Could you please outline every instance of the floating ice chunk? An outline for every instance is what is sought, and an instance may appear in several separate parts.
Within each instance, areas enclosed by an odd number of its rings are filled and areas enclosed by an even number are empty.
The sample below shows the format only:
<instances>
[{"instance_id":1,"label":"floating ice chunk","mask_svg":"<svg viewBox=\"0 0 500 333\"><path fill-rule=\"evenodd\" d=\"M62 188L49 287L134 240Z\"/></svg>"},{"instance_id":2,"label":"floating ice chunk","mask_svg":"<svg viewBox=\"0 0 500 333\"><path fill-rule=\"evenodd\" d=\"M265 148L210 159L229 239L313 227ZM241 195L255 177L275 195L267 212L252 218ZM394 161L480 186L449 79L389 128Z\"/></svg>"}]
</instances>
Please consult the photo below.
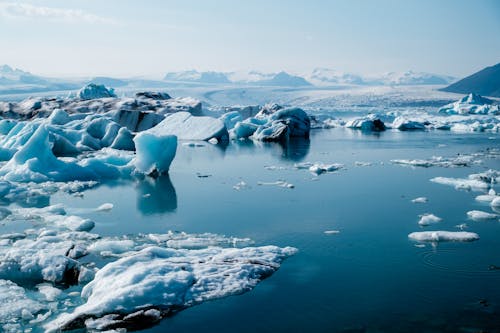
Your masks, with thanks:
<instances>
[{"instance_id":1,"label":"floating ice chunk","mask_svg":"<svg viewBox=\"0 0 500 333\"><path fill-rule=\"evenodd\" d=\"M493 199L490 204L491 206L497 208L495 207L500 207L500 197L496 197L498 198Z\"/></svg>"},{"instance_id":2,"label":"floating ice chunk","mask_svg":"<svg viewBox=\"0 0 500 333\"><path fill-rule=\"evenodd\" d=\"M488 192L488 194L476 196L476 198L475 198L477 201L491 203L495 198L500 197L500 196L497 196L497 194L494 189L490 189Z\"/></svg>"},{"instance_id":3,"label":"floating ice chunk","mask_svg":"<svg viewBox=\"0 0 500 333\"><path fill-rule=\"evenodd\" d=\"M316 163L308 162L303 162L299 163L295 163L294 166L297 169L305 169L309 170L312 174L318 175L327 172L332 172L337 171L345 167L343 166L345 165L339 163L327 164L320 162L314 162Z\"/></svg>"},{"instance_id":4,"label":"floating ice chunk","mask_svg":"<svg viewBox=\"0 0 500 333\"><path fill-rule=\"evenodd\" d=\"M228 140L228 132L223 122L219 119L206 116L196 117L187 112L178 112L167 117L161 122L154 127L147 131L150 133L163 136L168 135L173 135L177 136L179 140L192 140L207 141L214 138L220 141Z\"/></svg>"},{"instance_id":5,"label":"floating ice chunk","mask_svg":"<svg viewBox=\"0 0 500 333\"><path fill-rule=\"evenodd\" d=\"M468 242L478 240L479 238L478 234L470 232L458 231L459 232L439 231L427 231L423 232L414 232L409 234L408 237L413 240L417 241L428 242L439 242L443 241L462 242Z\"/></svg>"},{"instance_id":6,"label":"floating ice chunk","mask_svg":"<svg viewBox=\"0 0 500 333\"><path fill-rule=\"evenodd\" d=\"M421 122L414 120L407 119L406 117L400 116L395 119L392 124L392 128L394 128L402 131L411 130L425 130L426 128L425 124Z\"/></svg>"},{"instance_id":7,"label":"floating ice chunk","mask_svg":"<svg viewBox=\"0 0 500 333\"><path fill-rule=\"evenodd\" d=\"M3 328L3 332L10 332L5 325L9 324L20 324L23 318L29 319L38 313L46 311L48 309L41 303L28 297L24 288L21 287L10 281L0 279L0 328ZM15 332L16 330L11 331Z\"/></svg>"},{"instance_id":8,"label":"floating ice chunk","mask_svg":"<svg viewBox=\"0 0 500 333\"><path fill-rule=\"evenodd\" d=\"M341 232L338 230L328 230L324 231L324 234L330 235L333 234L338 234Z\"/></svg>"},{"instance_id":9,"label":"floating ice chunk","mask_svg":"<svg viewBox=\"0 0 500 333\"><path fill-rule=\"evenodd\" d=\"M111 203L105 203L96 208L96 211L102 211L100 212L107 211L111 211L113 209L114 205Z\"/></svg>"},{"instance_id":10,"label":"floating ice chunk","mask_svg":"<svg viewBox=\"0 0 500 333\"><path fill-rule=\"evenodd\" d=\"M481 191L488 189L489 184L483 181L475 179L448 178L446 177L435 177L429 181L445 185L453 186L457 189Z\"/></svg>"},{"instance_id":11,"label":"floating ice chunk","mask_svg":"<svg viewBox=\"0 0 500 333\"><path fill-rule=\"evenodd\" d=\"M420 215L420 219L418 222L419 225L423 226L427 226L433 224L438 223L442 221L442 219L434 215L435 214L425 213L427 214Z\"/></svg>"},{"instance_id":12,"label":"floating ice chunk","mask_svg":"<svg viewBox=\"0 0 500 333\"><path fill-rule=\"evenodd\" d=\"M246 183L247 182L242 181L238 182L235 186L234 184L233 189L238 190L238 191L244 189L248 189L249 187L250 186Z\"/></svg>"},{"instance_id":13,"label":"floating ice chunk","mask_svg":"<svg viewBox=\"0 0 500 333\"><path fill-rule=\"evenodd\" d=\"M371 166L372 164L371 162L355 161L354 164L355 166L364 167Z\"/></svg>"},{"instance_id":14,"label":"floating ice chunk","mask_svg":"<svg viewBox=\"0 0 500 333\"><path fill-rule=\"evenodd\" d=\"M377 118L373 115L368 115L370 116L359 118L353 119L349 121L346 122L345 127L369 132L373 131L378 132L383 131L387 128L386 127L382 120L381 120Z\"/></svg>"},{"instance_id":15,"label":"floating ice chunk","mask_svg":"<svg viewBox=\"0 0 500 333\"><path fill-rule=\"evenodd\" d=\"M152 314L155 318L161 318L187 307L206 301L242 293L251 290L260 281L269 276L278 269L282 261L296 252L295 248L279 248L272 245L258 248L228 249L214 247L201 250L177 250L154 247L148 247L134 254L108 264L97 272L94 279L82 289L82 297L87 301L70 313L63 314L45 326L46 331L53 332L59 330L84 328L87 319L96 319L112 315L113 328L136 324L144 319L143 315L133 316L139 311L145 311L144 307L155 310ZM105 329L109 326L104 322L99 329Z\"/></svg>"},{"instance_id":16,"label":"floating ice chunk","mask_svg":"<svg viewBox=\"0 0 500 333\"><path fill-rule=\"evenodd\" d=\"M157 173L160 174L168 172L170 165L176 154L177 142L177 137L174 135L162 134L148 130L137 134L134 140L136 148L136 152L135 165L138 171L149 175Z\"/></svg>"},{"instance_id":17,"label":"floating ice chunk","mask_svg":"<svg viewBox=\"0 0 500 333\"><path fill-rule=\"evenodd\" d=\"M498 215L493 213L484 212L484 211L473 210L467 212L467 216L471 219L477 221L490 220L497 219L498 217Z\"/></svg>"},{"instance_id":18,"label":"floating ice chunk","mask_svg":"<svg viewBox=\"0 0 500 333\"><path fill-rule=\"evenodd\" d=\"M466 223L461 223L463 224L455 225L455 227L461 230L463 230L469 227L468 226Z\"/></svg>"},{"instance_id":19,"label":"floating ice chunk","mask_svg":"<svg viewBox=\"0 0 500 333\"><path fill-rule=\"evenodd\" d=\"M90 83L79 90L77 94L77 97L83 100L88 100L101 98L112 97L116 97L115 93L113 88L107 88L103 85L96 84L92 83Z\"/></svg>"},{"instance_id":20,"label":"floating ice chunk","mask_svg":"<svg viewBox=\"0 0 500 333\"><path fill-rule=\"evenodd\" d=\"M269 186L275 186L287 188L292 189L295 187L294 185L285 181L267 182L262 182L260 181L256 184L260 185Z\"/></svg>"},{"instance_id":21,"label":"floating ice chunk","mask_svg":"<svg viewBox=\"0 0 500 333\"><path fill-rule=\"evenodd\" d=\"M392 163L397 164L406 165L416 167L431 167L435 166L442 167L465 167L470 166L475 164L479 164L483 161L477 159L477 157L470 155L463 155L455 157L450 158L438 157L433 157L430 159L397 159L391 160Z\"/></svg>"},{"instance_id":22,"label":"floating ice chunk","mask_svg":"<svg viewBox=\"0 0 500 333\"><path fill-rule=\"evenodd\" d=\"M278 141L286 139L290 137L301 137L308 138L310 130L310 119L306 112L299 108L288 108L284 109L281 109L271 114L267 119L266 124L259 126L253 135L254 139L262 141Z\"/></svg>"},{"instance_id":23,"label":"floating ice chunk","mask_svg":"<svg viewBox=\"0 0 500 333\"><path fill-rule=\"evenodd\" d=\"M418 197L416 198L411 200L412 203L427 203L428 201L429 200L425 197Z\"/></svg>"}]
</instances>

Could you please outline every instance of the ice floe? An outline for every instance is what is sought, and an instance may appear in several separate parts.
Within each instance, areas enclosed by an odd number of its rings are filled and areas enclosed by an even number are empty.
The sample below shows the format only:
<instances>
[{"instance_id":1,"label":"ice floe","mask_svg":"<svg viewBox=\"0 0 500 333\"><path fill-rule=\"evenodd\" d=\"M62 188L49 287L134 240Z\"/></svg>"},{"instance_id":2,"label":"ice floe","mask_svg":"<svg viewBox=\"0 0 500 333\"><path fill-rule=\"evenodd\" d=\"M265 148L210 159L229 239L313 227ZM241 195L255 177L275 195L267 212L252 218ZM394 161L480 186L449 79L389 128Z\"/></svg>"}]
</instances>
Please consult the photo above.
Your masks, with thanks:
<instances>
[{"instance_id":1,"label":"ice floe","mask_svg":"<svg viewBox=\"0 0 500 333\"><path fill-rule=\"evenodd\" d=\"M442 231L425 231L423 232L414 232L409 234L408 237L413 240L417 241L428 242L444 242L448 241L453 242L467 242L474 241L479 239L479 235L475 233L471 232L457 231L458 232Z\"/></svg>"},{"instance_id":2,"label":"ice floe","mask_svg":"<svg viewBox=\"0 0 500 333\"><path fill-rule=\"evenodd\" d=\"M433 167L465 167L475 165L483 162L473 155L460 155L455 157L448 157L434 156L429 159L395 159L390 161L395 164L410 166L415 167L426 167L424 168Z\"/></svg>"},{"instance_id":3,"label":"ice floe","mask_svg":"<svg viewBox=\"0 0 500 333\"><path fill-rule=\"evenodd\" d=\"M292 184L285 181L279 180L278 181L272 182L264 182L260 181L256 183L259 185L264 186L274 186L286 188L292 189L296 187Z\"/></svg>"},{"instance_id":4,"label":"ice floe","mask_svg":"<svg viewBox=\"0 0 500 333\"><path fill-rule=\"evenodd\" d=\"M116 95L113 88L107 88L103 85L96 84L94 83L90 83L79 90L77 94L77 97L83 100L87 100L103 98L112 97L116 97Z\"/></svg>"},{"instance_id":5,"label":"ice floe","mask_svg":"<svg viewBox=\"0 0 500 333\"><path fill-rule=\"evenodd\" d=\"M6 218L10 224L24 219L36 223L37 227L20 232L2 235L0 242L0 331L9 332L30 331L43 325L45 331L56 331L72 329L105 330L111 328L137 328L144 324L144 318L155 317L156 321L183 309L210 300L246 292L278 269L282 261L296 252L295 248L270 246L252 247L252 240L209 234L192 234L173 232L161 234L131 235L119 237L103 237L89 232L91 228L81 228L76 226L89 225L87 219L67 214L64 206L56 205L43 208L15 208Z\"/></svg>"},{"instance_id":6,"label":"ice floe","mask_svg":"<svg viewBox=\"0 0 500 333\"><path fill-rule=\"evenodd\" d=\"M431 179L431 181L440 184L446 185L453 186L457 189L480 191L488 190L492 185L497 183L499 179L500 175L498 171L491 169L485 172L474 174L469 175L467 179L459 178L437 177Z\"/></svg>"},{"instance_id":7,"label":"ice floe","mask_svg":"<svg viewBox=\"0 0 500 333\"><path fill-rule=\"evenodd\" d=\"M418 197L416 198L411 200L412 203L427 203L428 201L429 200L425 197Z\"/></svg>"},{"instance_id":8,"label":"ice floe","mask_svg":"<svg viewBox=\"0 0 500 333\"><path fill-rule=\"evenodd\" d=\"M337 163L327 164L320 162L303 162L294 164L295 169L305 169L309 170L312 174L317 175L321 175L319 174L330 172L334 172L344 168L344 165L342 164Z\"/></svg>"},{"instance_id":9,"label":"ice floe","mask_svg":"<svg viewBox=\"0 0 500 333\"><path fill-rule=\"evenodd\" d=\"M492 220L497 219L498 217L498 215L493 213L490 213L482 211L476 210L471 210L473 211L468 211L467 214L468 218L469 218L475 221Z\"/></svg>"},{"instance_id":10,"label":"ice floe","mask_svg":"<svg viewBox=\"0 0 500 333\"><path fill-rule=\"evenodd\" d=\"M422 226L427 226L429 225L438 223L442 221L443 220L439 217L435 216L436 215L429 213L424 214L420 215L420 220L419 218L418 224Z\"/></svg>"}]
</instances>

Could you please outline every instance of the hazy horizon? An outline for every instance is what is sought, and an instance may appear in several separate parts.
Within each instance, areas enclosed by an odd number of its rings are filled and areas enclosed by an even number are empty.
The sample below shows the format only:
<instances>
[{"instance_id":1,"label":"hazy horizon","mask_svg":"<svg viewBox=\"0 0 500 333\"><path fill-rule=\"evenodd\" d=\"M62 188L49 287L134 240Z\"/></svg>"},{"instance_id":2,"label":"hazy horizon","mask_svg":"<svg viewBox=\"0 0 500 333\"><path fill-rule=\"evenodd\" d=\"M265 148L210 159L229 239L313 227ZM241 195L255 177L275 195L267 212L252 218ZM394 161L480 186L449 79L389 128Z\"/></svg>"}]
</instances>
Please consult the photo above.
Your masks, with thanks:
<instances>
[{"instance_id":1,"label":"hazy horizon","mask_svg":"<svg viewBox=\"0 0 500 333\"><path fill-rule=\"evenodd\" d=\"M229 72L255 70L266 72L284 71L295 74L302 74L319 67L364 75L409 71L425 72L462 77L499 62L500 46L500 22L496 17L500 10L500 3L490 0L470 2L442 1L410 1L400 2L387 0L375 2L349 1L255 1L249 4L235 4L229 0L218 1L216 5L201 1L162 1L154 0L138 3L114 0L105 2L48 0L44 1L0 1L0 40L5 47L0 55L0 62L38 75L57 77L111 76L116 77L163 77L166 72L189 70Z\"/></svg>"}]
</instances>

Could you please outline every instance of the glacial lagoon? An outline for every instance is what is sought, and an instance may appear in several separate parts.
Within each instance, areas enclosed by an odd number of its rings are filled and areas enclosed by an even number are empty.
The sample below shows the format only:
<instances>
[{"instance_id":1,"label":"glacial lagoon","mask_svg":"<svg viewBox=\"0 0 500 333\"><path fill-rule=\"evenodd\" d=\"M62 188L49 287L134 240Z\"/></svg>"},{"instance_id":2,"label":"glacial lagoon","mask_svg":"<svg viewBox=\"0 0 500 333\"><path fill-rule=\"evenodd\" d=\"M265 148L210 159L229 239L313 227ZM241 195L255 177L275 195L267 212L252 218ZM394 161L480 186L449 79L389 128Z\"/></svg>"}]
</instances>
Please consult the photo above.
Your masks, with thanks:
<instances>
[{"instance_id":1,"label":"glacial lagoon","mask_svg":"<svg viewBox=\"0 0 500 333\"><path fill-rule=\"evenodd\" d=\"M312 130L310 140L293 140L288 145L277 143L232 142L226 146L204 143L200 146L179 145L168 176L152 179L110 182L84 192L83 197L57 193L50 198L50 204L62 203L70 213L90 218L96 223L94 232L103 236L120 237L125 234L163 233L169 230L198 234L209 233L252 239L255 245L293 246L300 251L285 261L280 269L250 292L205 303L181 311L144 332L303 332L307 331L324 332L497 332L500 325L500 269L499 220L475 221L468 219L467 212L473 210L492 211L489 205L474 199L485 191L467 191L431 182L434 177L466 178L470 174L500 168L497 133L451 133L447 131L387 131L379 133L366 133L356 130L337 128ZM408 239L410 232L436 230L461 231L456 226L466 223L464 230L477 233L481 239L473 242L418 243ZM428 159L434 156L452 157L480 153L467 167L411 167L390 163L395 159ZM343 163L343 169L318 175L296 168L298 162ZM419 214L432 213L443 219L439 223L425 227L418 226ZM110 211L95 212L94 208L106 202L114 204ZM293 188L259 184L277 181L293 184ZM411 203L416 197L427 197L427 203Z\"/></svg>"}]
</instances>

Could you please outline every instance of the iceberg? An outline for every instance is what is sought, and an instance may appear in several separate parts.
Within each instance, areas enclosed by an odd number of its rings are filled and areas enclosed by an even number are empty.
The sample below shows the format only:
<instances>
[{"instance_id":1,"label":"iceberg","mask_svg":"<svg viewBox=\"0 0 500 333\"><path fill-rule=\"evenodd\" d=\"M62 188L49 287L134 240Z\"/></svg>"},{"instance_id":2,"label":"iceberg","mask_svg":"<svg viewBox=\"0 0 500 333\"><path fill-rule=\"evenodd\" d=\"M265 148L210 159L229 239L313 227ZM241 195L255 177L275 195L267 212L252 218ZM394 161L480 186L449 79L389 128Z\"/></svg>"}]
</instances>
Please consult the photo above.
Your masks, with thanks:
<instances>
[{"instance_id":1,"label":"iceberg","mask_svg":"<svg viewBox=\"0 0 500 333\"><path fill-rule=\"evenodd\" d=\"M364 131L370 132L374 132L385 131L386 127L383 121L377 118L373 115L368 115L370 116L359 118L353 119L346 122L345 126L346 128L357 129Z\"/></svg>"},{"instance_id":2,"label":"iceberg","mask_svg":"<svg viewBox=\"0 0 500 333\"><path fill-rule=\"evenodd\" d=\"M178 112L166 117L162 122L161 122L149 130L148 133L154 135L175 135L180 140L207 141L214 138L218 140L218 142L227 141L229 137L224 122L216 118L205 116L196 117L187 112Z\"/></svg>"},{"instance_id":3,"label":"iceberg","mask_svg":"<svg viewBox=\"0 0 500 333\"><path fill-rule=\"evenodd\" d=\"M138 133L134 139L136 150L136 156L134 160L134 165L139 172L149 175L158 175L167 173L176 153L177 145L177 137L174 135L160 133L155 127L153 129Z\"/></svg>"},{"instance_id":4,"label":"iceberg","mask_svg":"<svg viewBox=\"0 0 500 333\"><path fill-rule=\"evenodd\" d=\"M444 242L448 241L455 242L468 242L478 240L479 238L478 234L471 232L457 231L459 232L439 231L427 231L423 232L414 232L409 234L408 237L413 240L417 241L426 242L440 242L444 241Z\"/></svg>"},{"instance_id":5,"label":"iceberg","mask_svg":"<svg viewBox=\"0 0 500 333\"><path fill-rule=\"evenodd\" d=\"M299 137L308 138L311 126L309 117L306 112L299 108L286 108L284 109L280 109L267 116L265 124L259 126L253 134L253 139L261 141L278 141L285 140L291 137Z\"/></svg>"},{"instance_id":6,"label":"iceberg","mask_svg":"<svg viewBox=\"0 0 500 333\"><path fill-rule=\"evenodd\" d=\"M439 113L451 115L455 114L464 115L474 114L485 115L500 115L500 110L498 105L495 105L493 101L476 94L472 93L468 95L453 103L448 104L444 106L439 109Z\"/></svg>"},{"instance_id":7,"label":"iceberg","mask_svg":"<svg viewBox=\"0 0 500 333\"><path fill-rule=\"evenodd\" d=\"M107 88L103 85L92 83L90 83L79 90L77 94L77 97L83 100L89 100L101 98L112 98L116 97L115 93L113 88Z\"/></svg>"}]
</instances>

